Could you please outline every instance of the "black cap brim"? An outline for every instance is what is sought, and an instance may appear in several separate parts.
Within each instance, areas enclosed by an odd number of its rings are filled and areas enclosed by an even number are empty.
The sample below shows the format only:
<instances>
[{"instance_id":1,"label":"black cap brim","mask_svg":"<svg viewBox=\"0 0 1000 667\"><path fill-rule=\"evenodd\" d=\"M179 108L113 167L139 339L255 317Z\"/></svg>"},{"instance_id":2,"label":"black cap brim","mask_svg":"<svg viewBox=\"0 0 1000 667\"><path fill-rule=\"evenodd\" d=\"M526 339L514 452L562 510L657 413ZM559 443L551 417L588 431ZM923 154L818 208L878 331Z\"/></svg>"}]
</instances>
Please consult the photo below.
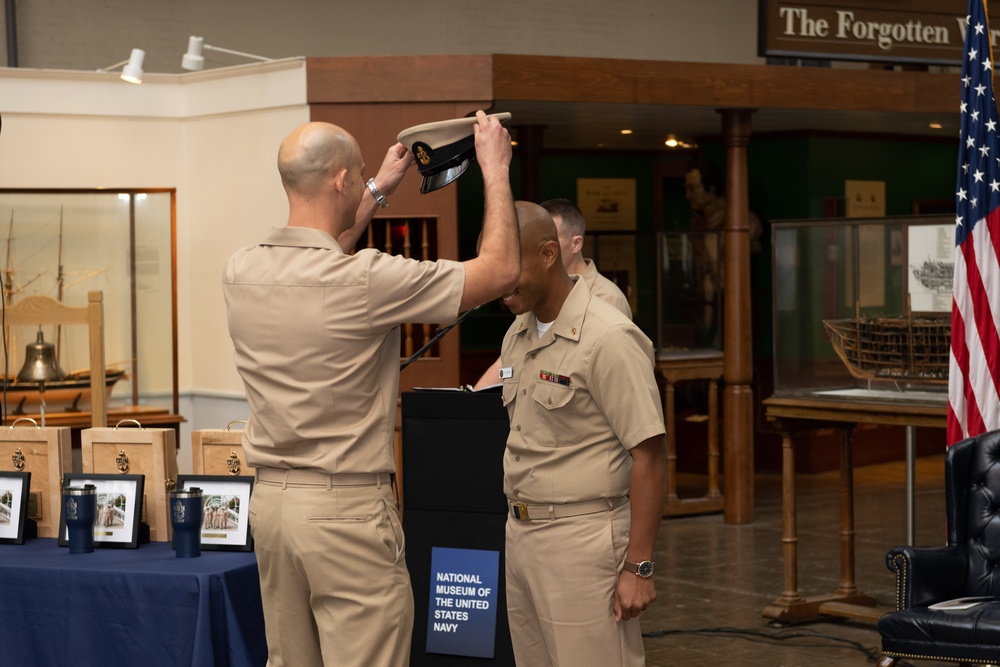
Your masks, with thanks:
<instances>
[{"instance_id":1,"label":"black cap brim","mask_svg":"<svg viewBox=\"0 0 1000 667\"><path fill-rule=\"evenodd\" d=\"M423 178L420 189L420 194L426 194L443 187L455 180L465 172L474 158L474 156L465 159L456 165L435 173L426 175Z\"/></svg>"}]
</instances>

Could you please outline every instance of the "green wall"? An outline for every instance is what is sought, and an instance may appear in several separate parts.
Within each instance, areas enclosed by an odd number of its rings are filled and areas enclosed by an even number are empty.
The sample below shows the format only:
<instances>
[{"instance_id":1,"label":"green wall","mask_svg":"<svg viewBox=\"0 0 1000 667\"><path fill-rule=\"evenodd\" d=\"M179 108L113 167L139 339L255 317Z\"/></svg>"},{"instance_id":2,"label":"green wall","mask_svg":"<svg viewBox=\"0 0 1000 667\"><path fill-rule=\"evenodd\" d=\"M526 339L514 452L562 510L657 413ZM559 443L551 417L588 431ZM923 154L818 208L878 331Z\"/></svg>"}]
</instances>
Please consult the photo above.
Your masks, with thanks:
<instances>
[{"instance_id":1,"label":"green wall","mask_svg":"<svg viewBox=\"0 0 1000 667\"><path fill-rule=\"evenodd\" d=\"M956 142L896 138L814 135L763 135L751 138L748 147L749 206L764 222L763 251L751 259L751 286L754 356L768 358L772 356L771 255L769 221L821 217L831 198L837 198L843 212L844 180L878 180L886 182L886 215L910 215L914 200L953 200L957 153ZM650 234L659 227L673 230L690 222L681 181L670 178L664 185L664 221L652 221L653 175L656 160L689 159L649 154L546 154L541 161L541 198L565 197L576 199L576 178L632 178L636 179L638 233ZM475 163L458 182L461 259L473 257L482 219L482 178ZM462 326L462 350L497 350L512 316L495 304L486 304ZM654 342L657 336L655 317L655 246L638 242L638 324ZM699 158L716 164L725 173L725 149L720 139L701 141ZM519 197L520 166L516 155L511 174L515 198Z\"/></svg>"},{"instance_id":2,"label":"green wall","mask_svg":"<svg viewBox=\"0 0 1000 667\"><path fill-rule=\"evenodd\" d=\"M646 235L638 238L649 242L654 228L652 217L653 185L651 177L655 155L600 155L556 154L542 156L540 167L541 179L540 201L562 197L576 201L576 178L631 178L636 180L637 231ZM474 257L476 243L481 226L483 205L481 173L475 163L459 180L460 258ZM514 317L495 302L483 306L462 325L462 349L467 350L499 350L502 337ZM655 341L656 329L654 306L655 300L655 254L641 252L644 243L637 240L638 253L636 286L638 309L636 322ZM510 173L515 199L520 198L520 163L516 156Z\"/></svg>"}]
</instances>

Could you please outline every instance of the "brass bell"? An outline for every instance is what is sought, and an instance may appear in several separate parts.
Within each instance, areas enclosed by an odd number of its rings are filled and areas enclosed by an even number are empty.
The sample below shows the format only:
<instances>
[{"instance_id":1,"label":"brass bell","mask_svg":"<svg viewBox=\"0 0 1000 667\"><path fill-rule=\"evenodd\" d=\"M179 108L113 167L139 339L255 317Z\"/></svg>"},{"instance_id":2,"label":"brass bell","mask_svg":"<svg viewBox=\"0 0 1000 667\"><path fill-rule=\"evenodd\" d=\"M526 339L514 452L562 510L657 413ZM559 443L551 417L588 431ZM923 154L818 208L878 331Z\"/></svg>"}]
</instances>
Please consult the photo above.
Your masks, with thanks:
<instances>
[{"instance_id":1,"label":"brass bell","mask_svg":"<svg viewBox=\"0 0 1000 667\"><path fill-rule=\"evenodd\" d=\"M21 382L41 384L45 382L60 380L66 378L66 373L60 368L56 359L55 348L53 344L45 342L40 326L35 343L26 345L24 364L17 375L17 380Z\"/></svg>"}]
</instances>

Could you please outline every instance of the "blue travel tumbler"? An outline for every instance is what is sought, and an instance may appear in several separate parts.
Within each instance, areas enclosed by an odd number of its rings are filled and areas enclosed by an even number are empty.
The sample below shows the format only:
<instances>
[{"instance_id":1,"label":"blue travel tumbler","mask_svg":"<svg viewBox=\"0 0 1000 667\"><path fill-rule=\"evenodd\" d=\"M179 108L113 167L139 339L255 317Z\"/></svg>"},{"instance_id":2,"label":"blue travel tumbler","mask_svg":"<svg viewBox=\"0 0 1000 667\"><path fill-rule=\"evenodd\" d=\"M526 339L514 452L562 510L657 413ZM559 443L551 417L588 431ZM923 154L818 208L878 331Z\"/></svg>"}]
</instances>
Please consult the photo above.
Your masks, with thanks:
<instances>
[{"instance_id":1,"label":"blue travel tumbler","mask_svg":"<svg viewBox=\"0 0 1000 667\"><path fill-rule=\"evenodd\" d=\"M89 553L94 552L94 528L96 517L96 485L88 484L82 487L63 487L63 506L65 522L68 532L69 550L70 554Z\"/></svg>"},{"instance_id":2,"label":"blue travel tumbler","mask_svg":"<svg viewBox=\"0 0 1000 667\"><path fill-rule=\"evenodd\" d=\"M200 488L190 488L182 490L174 490L169 492L169 503L173 532L173 542L177 557L182 558L200 557L201 545L201 530L203 518L202 492Z\"/></svg>"}]
</instances>

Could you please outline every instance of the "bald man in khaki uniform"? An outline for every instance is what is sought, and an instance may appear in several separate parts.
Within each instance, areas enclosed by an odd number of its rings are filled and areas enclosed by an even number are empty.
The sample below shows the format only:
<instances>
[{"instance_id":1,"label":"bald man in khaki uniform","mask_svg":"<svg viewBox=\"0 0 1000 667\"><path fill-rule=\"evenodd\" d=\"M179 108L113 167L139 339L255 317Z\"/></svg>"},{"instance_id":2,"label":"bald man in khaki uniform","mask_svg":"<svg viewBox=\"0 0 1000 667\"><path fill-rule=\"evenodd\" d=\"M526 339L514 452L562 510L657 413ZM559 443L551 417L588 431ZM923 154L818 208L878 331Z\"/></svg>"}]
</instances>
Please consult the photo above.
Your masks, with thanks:
<instances>
[{"instance_id":1,"label":"bald man in khaki uniform","mask_svg":"<svg viewBox=\"0 0 1000 667\"><path fill-rule=\"evenodd\" d=\"M556 226L563 264L570 275L580 275L588 287L592 295L609 303L631 320L632 314L628 299L618 286L599 272L593 260L582 256L585 227L585 219L579 208L571 200L558 198L544 201L539 205L549 212ZM481 376L474 386L477 390L497 384L500 380L499 373L501 362L499 357Z\"/></svg>"},{"instance_id":2,"label":"bald man in khaki uniform","mask_svg":"<svg viewBox=\"0 0 1000 667\"><path fill-rule=\"evenodd\" d=\"M549 214L536 204L515 203L521 232L522 269L518 287L502 299L518 316L502 341L503 400L512 424L504 457L504 490L512 509L506 525L506 571L508 616L516 662L525 667L607 667L644 665L644 655L638 617L656 597L651 558L660 521L666 456L663 418L653 371L653 344L632 322L607 302L593 297L583 279L569 276L563 265L555 227Z\"/></svg>"},{"instance_id":3,"label":"bald man in khaki uniform","mask_svg":"<svg viewBox=\"0 0 1000 667\"><path fill-rule=\"evenodd\" d=\"M349 132L329 123L309 123L296 129L281 143L277 164L289 202L288 225L274 230L263 242L232 255L222 275L229 327L251 411L242 439L248 463L258 471L249 511L259 568L270 666L404 667L408 665L413 618L413 596L405 563L404 540L390 481L394 472L393 441L400 363L400 324L407 322L446 322L455 319L459 312L497 297L515 285L519 271L518 236L509 181L510 136L497 120L479 112L472 128L486 192L482 250L476 260L420 262L367 249L348 255L380 205L393 193L414 160L401 143L390 147L376 177L366 182L360 148Z\"/></svg>"}]
</instances>

